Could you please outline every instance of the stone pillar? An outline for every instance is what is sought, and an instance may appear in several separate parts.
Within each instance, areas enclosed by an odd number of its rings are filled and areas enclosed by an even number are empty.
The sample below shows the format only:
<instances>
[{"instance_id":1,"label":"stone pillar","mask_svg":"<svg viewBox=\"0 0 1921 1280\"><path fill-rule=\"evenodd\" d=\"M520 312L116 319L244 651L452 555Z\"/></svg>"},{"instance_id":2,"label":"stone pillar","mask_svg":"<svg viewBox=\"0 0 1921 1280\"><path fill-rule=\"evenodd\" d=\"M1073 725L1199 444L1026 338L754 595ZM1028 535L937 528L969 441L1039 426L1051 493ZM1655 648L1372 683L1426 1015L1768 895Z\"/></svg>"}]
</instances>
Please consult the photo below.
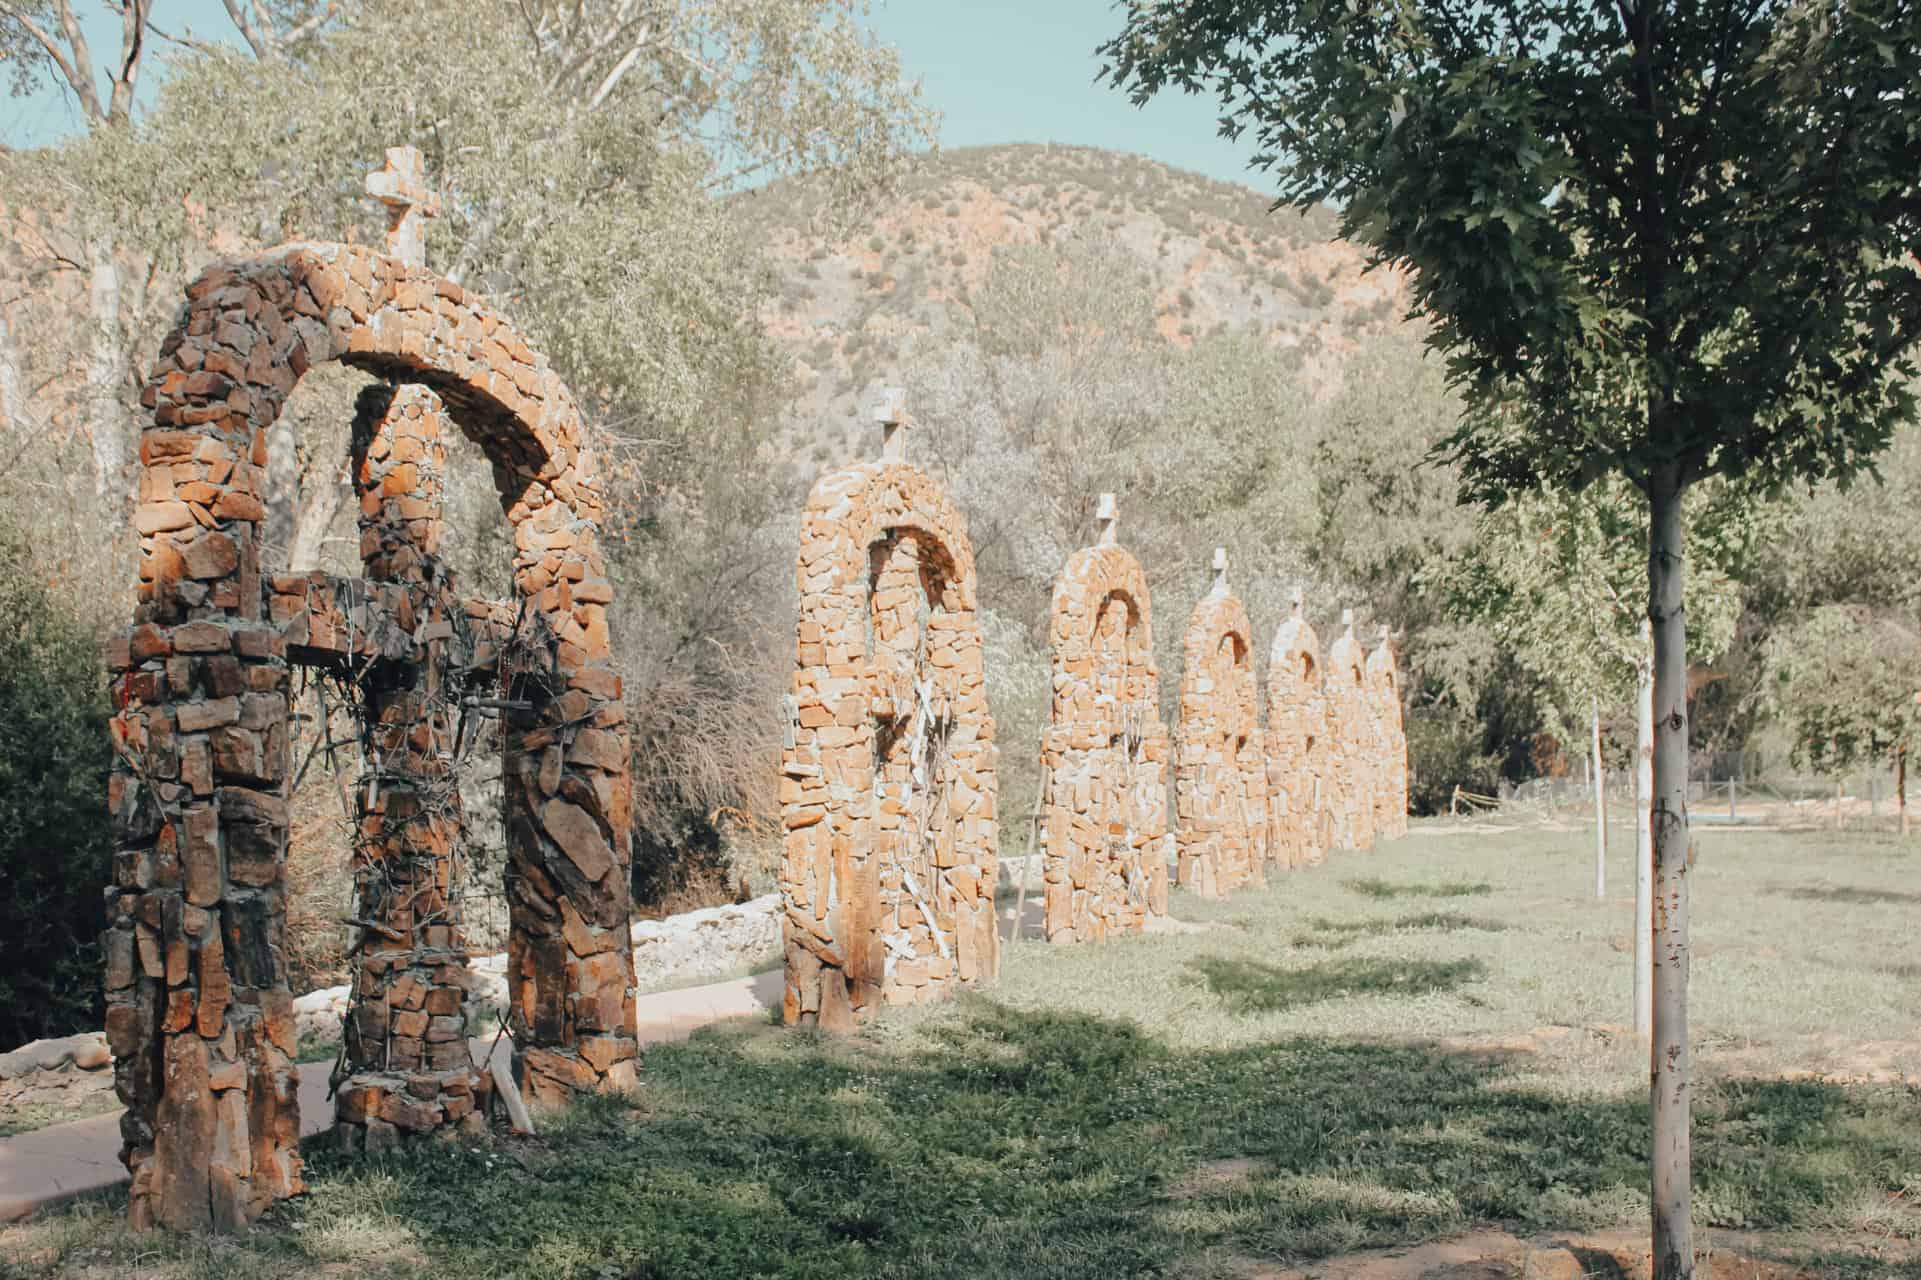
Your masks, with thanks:
<instances>
[{"instance_id":1,"label":"stone pillar","mask_svg":"<svg viewBox=\"0 0 1921 1280\"><path fill-rule=\"evenodd\" d=\"M971 548L952 500L904 458L907 414L898 392L888 394L874 416L883 429L883 462L858 464L820 477L803 512L796 579L799 596L795 666L781 768L786 1023L844 1031L885 1003L916 1003L998 974L999 944L993 908L998 853L997 750L987 702Z\"/></svg>"},{"instance_id":2,"label":"stone pillar","mask_svg":"<svg viewBox=\"0 0 1921 1280\"><path fill-rule=\"evenodd\" d=\"M1294 592L1291 615L1279 626L1270 649L1267 682L1267 722L1265 737L1269 814L1269 855L1280 866L1288 869L1321 863L1324 857L1318 802L1327 753L1320 739L1321 666L1318 640L1304 616L1303 594Z\"/></svg>"},{"instance_id":3,"label":"stone pillar","mask_svg":"<svg viewBox=\"0 0 1921 1280\"><path fill-rule=\"evenodd\" d=\"M1265 766L1251 658L1250 629L1243 606L1227 587L1225 550L1216 549L1214 587L1196 607L1185 636L1177 788L1179 831L1177 842L1179 883L1203 897L1220 896L1249 885L1264 886L1267 833Z\"/></svg>"},{"instance_id":4,"label":"stone pillar","mask_svg":"<svg viewBox=\"0 0 1921 1280\"><path fill-rule=\"evenodd\" d=\"M1373 807L1370 791L1369 738L1373 714L1364 671L1365 655L1354 633L1352 609L1342 611L1343 631L1328 651L1325 686L1329 741L1334 754L1332 777L1334 841L1337 848L1365 850L1373 843Z\"/></svg>"},{"instance_id":5,"label":"stone pillar","mask_svg":"<svg viewBox=\"0 0 1921 1280\"><path fill-rule=\"evenodd\" d=\"M505 713L503 786L507 823L509 908L509 1019L522 1091L530 1100L559 1106L578 1093L630 1088L636 1081L635 993L630 931L632 798L628 733L605 613L613 595L592 519L599 512L596 495L575 493L572 506L537 482L542 466L527 464L520 497L507 508L516 534L515 581L527 614L504 656L512 696L529 706ZM501 492L515 492L512 477L500 475Z\"/></svg>"},{"instance_id":6,"label":"stone pillar","mask_svg":"<svg viewBox=\"0 0 1921 1280\"><path fill-rule=\"evenodd\" d=\"M257 538L266 441L221 399L230 383L172 372L150 391L158 425L143 434L137 526L143 536L138 623L109 647L117 753L108 791L117 847L105 936L107 1029L124 1116L122 1158L130 1173L129 1219L136 1228L238 1230L277 1199L302 1190L294 1067L295 1031L284 953L283 870L288 834L288 672L281 638L262 622Z\"/></svg>"},{"instance_id":7,"label":"stone pillar","mask_svg":"<svg viewBox=\"0 0 1921 1280\"><path fill-rule=\"evenodd\" d=\"M1167 913L1166 788L1168 733L1159 715L1158 674L1153 661L1147 587L1137 561L1116 543L1113 495L1101 495L1101 541L1070 556L1055 584L1050 612L1050 644L1053 680L1051 720L1042 742L1042 768L1047 782L1042 801L1043 898L1046 938L1055 943L1090 941L1143 930L1150 919Z\"/></svg>"},{"instance_id":8,"label":"stone pillar","mask_svg":"<svg viewBox=\"0 0 1921 1280\"><path fill-rule=\"evenodd\" d=\"M391 391L379 387L363 400L354 435L355 482L360 499L361 552L367 581L399 585L397 625L417 638L411 660L374 662L359 680L368 772L356 785L357 823L353 859L358 937L351 1002L344 1032L349 1079L337 1093L336 1132L347 1147L388 1147L399 1137L482 1123L491 1078L475 1066L467 1039L472 987L461 916L463 823L454 757L459 691L447 653L466 617L440 560L447 420L439 396L424 386L409 383Z\"/></svg>"}]
</instances>

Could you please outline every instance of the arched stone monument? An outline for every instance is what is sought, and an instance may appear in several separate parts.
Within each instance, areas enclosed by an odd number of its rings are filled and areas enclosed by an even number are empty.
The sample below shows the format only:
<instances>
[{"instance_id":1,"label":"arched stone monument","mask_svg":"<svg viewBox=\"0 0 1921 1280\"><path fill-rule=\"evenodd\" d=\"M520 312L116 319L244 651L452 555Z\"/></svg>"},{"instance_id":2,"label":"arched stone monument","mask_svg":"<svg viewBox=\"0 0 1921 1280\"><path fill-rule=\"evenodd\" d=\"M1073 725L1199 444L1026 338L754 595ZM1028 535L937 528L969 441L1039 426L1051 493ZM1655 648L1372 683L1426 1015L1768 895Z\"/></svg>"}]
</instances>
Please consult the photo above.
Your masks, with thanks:
<instances>
[{"instance_id":1,"label":"arched stone monument","mask_svg":"<svg viewBox=\"0 0 1921 1280\"><path fill-rule=\"evenodd\" d=\"M1327 652L1324 685L1329 739L1337 756L1330 771L1334 780L1332 814L1334 847L1364 851L1373 844L1374 701L1367 686L1365 670L1366 656L1354 633L1353 610L1344 610L1341 617L1342 632Z\"/></svg>"},{"instance_id":2,"label":"arched stone monument","mask_svg":"<svg viewBox=\"0 0 1921 1280\"><path fill-rule=\"evenodd\" d=\"M799 594L796 659L780 785L784 834L780 879L785 905L785 1022L845 1030L884 1003L913 1003L998 975L999 942L994 913L998 834L995 731L986 700L972 550L961 516L943 490L904 458L905 409L899 392L889 392L875 415L884 430L882 459L831 472L816 482L803 513L797 571Z\"/></svg>"},{"instance_id":3,"label":"arched stone monument","mask_svg":"<svg viewBox=\"0 0 1921 1280\"><path fill-rule=\"evenodd\" d=\"M1184 636L1177 779L1179 882L1201 896L1220 896L1251 884L1264 884L1267 832L1264 761L1249 621L1242 603L1228 590L1226 549L1216 548L1214 559L1215 580L1210 591L1196 606Z\"/></svg>"},{"instance_id":4,"label":"arched stone monument","mask_svg":"<svg viewBox=\"0 0 1921 1280\"><path fill-rule=\"evenodd\" d=\"M1092 941L1144 929L1149 919L1167 913L1166 778L1169 738L1159 712L1159 680L1153 654L1150 602L1144 575L1136 558L1117 543L1115 496L1102 493L1098 510L1101 532L1097 544L1073 553L1055 581L1050 611L1052 678L1051 720L1041 747L1045 936L1052 942Z\"/></svg>"},{"instance_id":5,"label":"arched stone monument","mask_svg":"<svg viewBox=\"0 0 1921 1280\"><path fill-rule=\"evenodd\" d=\"M1270 648L1266 690L1267 720L1265 736L1269 823L1269 856L1284 869L1318 865L1325 861L1329 839L1327 766L1331 757L1327 747L1319 640L1305 617L1303 592L1294 590L1290 615L1278 627Z\"/></svg>"},{"instance_id":6,"label":"arched stone monument","mask_svg":"<svg viewBox=\"0 0 1921 1280\"><path fill-rule=\"evenodd\" d=\"M1389 632L1384 626L1379 644L1368 655L1365 672L1375 706L1378 782L1376 789L1375 833L1382 838L1395 838L1407 834L1409 775L1398 662Z\"/></svg>"},{"instance_id":7,"label":"arched stone monument","mask_svg":"<svg viewBox=\"0 0 1921 1280\"><path fill-rule=\"evenodd\" d=\"M106 934L107 1032L114 1053L134 1225L236 1229L301 1187L293 1020L284 943L290 663L330 667L359 692L370 754L355 852L358 940L341 1121L375 1138L459 1124L483 1087L464 1040L469 983L452 873L460 819L447 782L452 724L472 691L503 693L510 903L509 1015L524 1091L541 1099L632 1082L636 1056L629 923L630 766L626 725L606 622L612 591L597 541L601 490L572 397L545 360L488 304L422 266L418 219L432 207L412 148L395 148L368 187L391 209L388 253L340 244L294 244L209 268L193 284L141 400L154 416L142 436L136 525L143 539L136 625L109 649L117 753L109 790L117 843ZM390 392L364 398L355 441L365 579L295 574L262 582L259 537L269 427L309 366L336 359L387 379ZM515 540L514 606L459 601L437 559L441 439L450 422L486 450Z\"/></svg>"}]
</instances>

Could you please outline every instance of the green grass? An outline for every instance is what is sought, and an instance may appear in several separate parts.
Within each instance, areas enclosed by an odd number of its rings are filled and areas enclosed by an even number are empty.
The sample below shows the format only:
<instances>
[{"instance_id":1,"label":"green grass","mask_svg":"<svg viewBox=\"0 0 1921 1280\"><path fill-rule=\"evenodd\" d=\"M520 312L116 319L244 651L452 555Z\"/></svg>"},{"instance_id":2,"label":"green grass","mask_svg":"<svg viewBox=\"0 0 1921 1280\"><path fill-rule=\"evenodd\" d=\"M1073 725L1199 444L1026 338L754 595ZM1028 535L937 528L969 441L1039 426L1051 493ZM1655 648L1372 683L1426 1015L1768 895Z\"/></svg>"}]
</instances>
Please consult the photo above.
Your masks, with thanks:
<instances>
[{"instance_id":1,"label":"green grass","mask_svg":"<svg viewBox=\"0 0 1921 1280\"><path fill-rule=\"evenodd\" d=\"M1633 1225L1645 1217L1646 1056L1609 1026L1627 1019L1626 900L1594 900L1586 835L1541 832L1420 834L1368 855L1343 855L1393 885L1479 883L1475 917L1441 912L1356 921L1357 896L1335 867L1273 877L1273 888L1210 904L1177 898L1177 915L1232 924L1093 947L1009 946L996 989L884 1018L847 1041L740 1023L648 1051L639 1093L577 1107L533 1139L419 1147L379 1161L311 1148L310 1195L275 1208L258 1231L229 1242L130 1237L117 1228L112 1197L0 1235L0 1276L525 1276L546 1279L758 1275L789 1277L1057 1277L1236 1274L1237 1260L1284 1263L1424 1240L1489 1221L1527 1232ZM1705 1227L1763 1232L1835 1276L1921 1275L1912 1262L1877 1262L1869 1242L1909 1255L1921 1220L1921 1093L1899 1085L1844 1085L1781 1075L1834 1068L1867 1041L1910 1040L1920 1056L1912 981L1890 981L1884 967L1908 951L1912 907L1899 901L1796 895L1798 887L1864 891L1907 883L1918 856L1902 845L1754 835L1706 838L1696 870L1696 1214ZM1341 937L1341 955L1295 940Z\"/></svg>"},{"instance_id":2,"label":"green grass","mask_svg":"<svg viewBox=\"0 0 1921 1280\"><path fill-rule=\"evenodd\" d=\"M1246 1012L1271 1012L1321 1002L1378 994L1415 995L1449 993L1486 976L1485 967L1473 959L1446 962L1357 958L1329 961L1305 968L1291 968L1252 961L1206 958L1195 965L1207 988L1230 1008Z\"/></svg>"},{"instance_id":3,"label":"green grass","mask_svg":"<svg viewBox=\"0 0 1921 1280\"><path fill-rule=\"evenodd\" d=\"M1376 878L1350 878L1342 881L1342 886L1356 893L1375 899L1389 899L1411 896L1438 897L1485 896L1494 890L1491 884L1479 882L1471 883L1461 882L1438 884L1414 883L1398 883Z\"/></svg>"},{"instance_id":4,"label":"green grass","mask_svg":"<svg viewBox=\"0 0 1921 1280\"><path fill-rule=\"evenodd\" d=\"M1336 920L1323 917L1314 918L1308 928L1295 934L1293 940L1295 947L1315 947L1326 949L1345 947L1364 937L1380 936L1404 929L1449 931L1467 929L1494 932L1501 932L1507 927L1497 921L1450 912L1427 912L1409 916L1383 919Z\"/></svg>"}]
</instances>

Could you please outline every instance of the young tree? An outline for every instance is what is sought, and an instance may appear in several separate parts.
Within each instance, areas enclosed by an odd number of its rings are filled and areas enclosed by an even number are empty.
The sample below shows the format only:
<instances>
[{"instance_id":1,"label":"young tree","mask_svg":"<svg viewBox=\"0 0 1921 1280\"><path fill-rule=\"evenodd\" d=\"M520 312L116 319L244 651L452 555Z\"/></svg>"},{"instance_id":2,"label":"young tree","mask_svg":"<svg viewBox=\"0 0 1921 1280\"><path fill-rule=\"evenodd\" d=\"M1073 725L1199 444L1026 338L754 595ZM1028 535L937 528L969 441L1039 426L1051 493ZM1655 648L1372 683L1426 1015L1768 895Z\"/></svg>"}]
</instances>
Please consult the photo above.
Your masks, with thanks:
<instances>
[{"instance_id":1,"label":"young tree","mask_svg":"<svg viewBox=\"0 0 1921 1280\"><path fill-rule=\"evenodd\" d=\"M1166 87L1218 94L1225 134L1251 133L1285 204L1338 204L1345 233L1413 273L1414 299L1469 406L1443 453L1460 464L1470 494L1492 504L1544 484L1575 491L1608 473L1625 476L1649 503L1648 606L1654 653L1656 923L1651 1168L1654 1263L1659 1280L1692 1276L1687 998L1688 853L1684 494L1704 477L1748 475L1762 486L1859 472L1914 406L1904 380L1921 323L1921 283L1910 254L1920 232L1921 7L1912 0L1497 0L1477 5L1455 0L1129 0L1124 30L1104 47L1108 76L1142 102Z\"/></svg>"},{"instance_id":2,"label":"young tree","mask_svg":"<svg viewBox=\"0 0 1921 1280\"><path fill-rule=\"evenodd\" d=\"M1551 489L1522 494L1478 518L1474 540L1450 568L1445 585L1449 609L1486 625L1548 691L1556 735L1571 742L1577 718L1599 706L1620 707L1632 699L1637 711L1635 1021L1637 1032L1647 1037L1651 965L1652 864L1652 785L1642 764L1651 765L1653 741L1651 706L1653 663L1645 597L1647 531L1645 503L1627 482L1615 476L1575 493ZM1741 585L1757 549L1780 522L1756 511L1743 490L1719 481L1690 501L1695 571L1686 579L1684 604L1696 653L1720 655L1734 638L1743 603Z\"/></svg>"},{"instance_id":3,"label":"young tree","mask_svg":"<svg viewBox=\"0 0 1921 1280\"><path fill-rule=\"evenodd\" d=\"M1799 625L1777 631L1768 642L1769 702L1792 735L1794 759L1801 765L1836 774L1877 761L1893 759L1900 775L1899 806L1905 818L1905 765L1921 713L1915 697L1921 692L1921 636L1910 617L1860 604L1837 604L1817 606Z\"/></svg>"}]
</instances>

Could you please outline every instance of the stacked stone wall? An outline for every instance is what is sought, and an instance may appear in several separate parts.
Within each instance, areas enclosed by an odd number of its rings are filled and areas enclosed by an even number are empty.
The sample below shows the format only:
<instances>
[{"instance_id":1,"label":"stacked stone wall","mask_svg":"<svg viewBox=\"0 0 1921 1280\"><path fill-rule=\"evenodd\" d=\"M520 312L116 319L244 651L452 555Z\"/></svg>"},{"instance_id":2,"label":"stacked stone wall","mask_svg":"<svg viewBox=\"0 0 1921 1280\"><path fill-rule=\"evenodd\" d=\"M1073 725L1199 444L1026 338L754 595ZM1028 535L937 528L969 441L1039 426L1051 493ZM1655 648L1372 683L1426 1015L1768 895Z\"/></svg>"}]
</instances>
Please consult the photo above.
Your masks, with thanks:
<instances>
[{"instance_id":1,"label":"stacked stone wall","mask_svg":"<svg viewBox=\"0 0 1921 1280\"><path fill-rule=\"evenodd\" d=\"M1351 615L1343 615L1344 630L1328 651L1324 680L1324 704L1327 709L1329 738L1336 756L1330 775L1332 841L1336 848L1358 850L1372 848L1374 833L1374 701L1366 684L1364 651L1354 636Z\"/></svg>"},{"instance_id":2,"label":"stacked stone wall","mask_svg":"<svg viewBox=\"0 0 1921 1280\"><path fill-rule=\"evenodd\" d=\"M797 573L800 600L789 737L782 755L783 852L780 878L785 907L785 1021L845 1030L883 1004L918 1003L998 974L999 942L994 913L998 834L995 731L986 700L972 551L963 522L945 493L919 470L896 460L830 472L815 485L803 514Z\"/></svg>"},{"instance_id":3,"label":"stacked stone wall","mask_svg":"<svg viewBox=\"0 0 1921 1280\"><path fill-rule=\"evenodd\" d=\"M1046 938L1054 942L1093 941L1143 930L1150 919L1167 914L1166 779L1169 737L1159 712L1159 677L1153 658L1150 603L1144 575L1136 558L1115 544L1085 548L1069 558L1055 584L1049 616L1053 704L1041 751L1044 912Z\"/></svg>"},{"instance_id":4,"label":"stacked stone wall","mask_svg":"<svg viewBox=\"0 0 1921 1280\"><path fill-rule=\"evenodd\" d=\"M268 429L310 365L333 358L438 393L455 422L487 450L515 537L520 627L502 646L515 699L506 764L514 929L511 1016L527 1092L543 1098L631 1081L635 1054L627 890L630 790L626 728L605 615L612 593L594 533L601 500L571 397L548 365L498 315L457 286L374 251L335 245L293 245L254 260L214 266L188 287L185 314L164 343L142 401L154 418L142 437L136 525L143 542L135 627L109 647L117 757L109 788L118 845L106 943L108 1011L135 1225L240 1227L301 1184L292 1060L295 1044L283 942L290 642L302 661L418 663L454 620L403 616L414 592L404 585L323 583L318 574L261 583L259 539ZM418 464L398 459L380 472L380 519L388 497L417 500ZM408 948L451 952L452 924L417 917ZM418 705L397 685L389 729L414 716ZM435 964L432 990L458 989L461 981ZM439 726L428 725L423 757L436 756Z\"/></svg>"},{"instance_id":5,"label":"stacked stone wall","mask_svg":"<svg viewBox=\"0 0 1921 1280\"><path fill-rule=\"evenodd\" d=\"M1384 633L1380 645L1368 655L1365 671L1375 705L1376 765L1378 773L1375 831L1380 838L1398 838L1408 831L1409 771L1397 656Z\"/></svg>"},{"instance_id":6,"label":"stacked stone wall","mask_svg":"<svg viewBox=\"0 0 1921 1280\"><path fill-rule=\"evenodd\" d=\"M358 812L352 860L357 928L352 1002L342 1032L349 1076L338 1091L335 1127L347 1147L385 1148L402 1135L426 1133L451 1125L479 1126L491 1080L474 1062L466 1040L473 987L461 917L463 820L454 757L463 681L447 657L466 614L440 559L447 420L440 397L423 385L405 384L364 395L354 434L355 485L360 497L361 553L367 580L399 586L407 620L424 640L418 660L371 665L358 683L367 773L354 788Z\"/></svg>"},{"instance_id":7,"label":"stacked stone wall","mask_svg":"<svg viewBox=\"0 0 1921 1280\"><path fill-rule=\"evenodd\" d=\"M1399 836L1407 831L1408 771L1396 656L1386 642L1369 654L1354 636L1351 611L1342 615L1342 633L1322 658L1297 593L1291 616L1278 628L1271 647L1267 687L1267 777L1270 794L1270 830L1277 862L1285 866L1314 865L1335 849L1367 849L1377 839Z\"/></svg>"},{"instance_id":8,"label":"stacked stone wall","mask_svg":"<svg viewBox=\"0 0 1921 1280\"><path fill-rule=\"evenodd\" d=\"M1291 617L1281 624L1270 647L1266 692L1265 763L1269 810L1269 853L1273 861L1286 870L1324 863L1331 835L1327 799L1331 792L1330 765L1319 641L1296 599Z\"/></svg>"},{"instance_id":9,"label":"stacked stone wall","mask_svg":"<svg viewBox=\"0 0 1921 1280\"><path fill-rule=\"evenodd\" d=\"M1220 583L1195 608L1183 640L1184 666L1180 705L1177 782L1179 883L1204 897L1220 896L1250 885L1264 885L1267 841L1266 776L1249 623L1241 602Z\"/></svg>"}]
</instances>

